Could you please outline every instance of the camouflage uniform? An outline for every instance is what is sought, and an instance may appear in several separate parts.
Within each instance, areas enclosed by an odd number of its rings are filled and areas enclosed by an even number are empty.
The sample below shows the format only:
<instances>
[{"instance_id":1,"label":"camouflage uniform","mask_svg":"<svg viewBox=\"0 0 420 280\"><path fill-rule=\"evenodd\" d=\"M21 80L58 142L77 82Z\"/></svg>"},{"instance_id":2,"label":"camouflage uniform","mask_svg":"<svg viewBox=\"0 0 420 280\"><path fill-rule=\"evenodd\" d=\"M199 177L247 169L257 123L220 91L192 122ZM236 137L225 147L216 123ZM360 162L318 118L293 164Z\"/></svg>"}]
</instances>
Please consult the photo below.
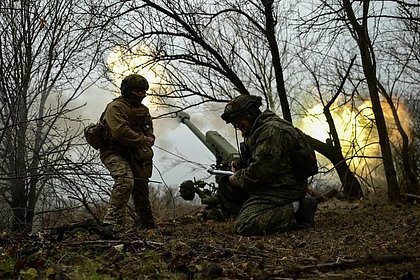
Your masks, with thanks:
<instances>
[{"instance_id":1,"label":"camouflage uniform","mask_svg":"<svg viewBox=\"0 0 420 280\"><path fill-rule=\"evenodd\" d=\"M244 166L235 173L235 187L227 184L220 184L220 197L228 204L237 192L245 198L235 222L235 231L242 235L258 235L287 230L296 227L295 211L291 202L300 200L305 197L307 190L307 180L298 179L292 170L291 161L291 153L300 137L299 131L289 123L279 117L268 109L257 117L249 133L244 139L247 160ZM235 205L242 205L236 201Z\"/></svg>"},{"instance_id":2,"label":"camouflage uniform","mask_svg":"<svg viewBox=\"0 0 420 280\"><path fill-rule=\"evenodd\" d=\"M135 226L154 226L154 219L150 204L148 180L151 176L152 172L152 164L153 152L148 141L147 142L146 136L154 138L152 119L147 107L134 97L120 96L109 103L102 120L109 129L109 137L108 145L100 151L102 161L109 171L114 181L107 211L103 221L104 224L112 224L117 231L124 229L125 223L126 210L131 194L133 199L137 218L135 221Z\"/></svg>"}]
</instances>

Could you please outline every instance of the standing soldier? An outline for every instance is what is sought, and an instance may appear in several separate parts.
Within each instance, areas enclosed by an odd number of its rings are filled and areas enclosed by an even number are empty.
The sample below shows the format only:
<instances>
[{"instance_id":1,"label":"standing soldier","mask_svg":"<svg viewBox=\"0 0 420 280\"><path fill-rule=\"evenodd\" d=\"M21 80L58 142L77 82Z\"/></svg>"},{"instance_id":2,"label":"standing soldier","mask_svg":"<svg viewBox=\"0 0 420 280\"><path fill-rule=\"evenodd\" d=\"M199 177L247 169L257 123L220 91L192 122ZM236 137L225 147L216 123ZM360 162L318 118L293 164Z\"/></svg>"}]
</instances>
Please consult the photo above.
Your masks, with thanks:
<instances>
[{"instance_id":1,"label":"standing soldier","mask_svg":"<svg viewBox=\"0 0 420 280\"><path fill-rule=\"evenodd\" d=\"M101 119L108 132L107 143L100 151L101 160L109 171L114 181L106 214L103 221L105 230L111 232L119 232L124 229L127 204L132 194L136 215L134 226L139 229L155 228L155 223L149 198L149 191L148 180L151 176L152 172L153 145L155 140L153 129L152 119L148 108L142 102L149 87L148 81L142 76L137 74L131 74L123 79L121 85L121 96L109 103Z\"/></svg>"}]
</instances>

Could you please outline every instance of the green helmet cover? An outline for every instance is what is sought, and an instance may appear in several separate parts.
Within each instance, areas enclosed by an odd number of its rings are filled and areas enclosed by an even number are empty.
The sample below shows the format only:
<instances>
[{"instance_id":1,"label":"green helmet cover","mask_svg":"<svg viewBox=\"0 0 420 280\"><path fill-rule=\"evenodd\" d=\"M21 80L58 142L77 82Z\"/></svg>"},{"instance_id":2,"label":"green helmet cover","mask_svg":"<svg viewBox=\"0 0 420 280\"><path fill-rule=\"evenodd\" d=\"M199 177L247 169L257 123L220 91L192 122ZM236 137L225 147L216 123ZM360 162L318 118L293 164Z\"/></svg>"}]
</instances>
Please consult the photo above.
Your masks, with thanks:
<instances>
[{"instance_id":1,"label":"green helmet cover","mask_svg":"<svg viewBox=\"0 0 420 280\"><path fill-rule=\"evenodd\" d=\"M234 118L238 116L246 113L251 107L258 109L262 104L262 98L259 96L247 95L241 94L230 101L225 107L224 112L221 116L222 119L227 123L231 123Z\"/></svg>"}]
</instances>

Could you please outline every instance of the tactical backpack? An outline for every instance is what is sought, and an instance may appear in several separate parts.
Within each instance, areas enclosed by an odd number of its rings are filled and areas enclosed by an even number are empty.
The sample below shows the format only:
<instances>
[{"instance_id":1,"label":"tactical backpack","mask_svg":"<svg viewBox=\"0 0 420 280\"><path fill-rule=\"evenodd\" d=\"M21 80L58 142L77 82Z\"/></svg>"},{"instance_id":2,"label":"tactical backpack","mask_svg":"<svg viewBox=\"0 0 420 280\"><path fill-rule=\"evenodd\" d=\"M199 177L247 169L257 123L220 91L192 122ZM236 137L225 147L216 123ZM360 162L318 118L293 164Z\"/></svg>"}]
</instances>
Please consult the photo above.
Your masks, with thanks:
<instances>
[{"instance_id":1,"label":"tactical backpack","mask_svg":"<svg viewBox=\"0 0 420 280\"><path fill-rule=\"evenodd\" d=\"M314 149L310 146L304 134L300 130L296 128L299 132L299 142L296 148L292 152L291 158L292 162L292 167L295 173L298 178L306 179L317 174L318 172L318 166L316 157Z\"/></svg>"},{"instance_id":2,"label":"tactical backpack","mask_svg":"<svg viewBox=\"0 0 420 280\"><path fill-rule=\"evenodd\" d=\"M84 128L84 135L87 142L92 147L97 150L103 148L104 148L107 143L107 141L106 124L103 124L102 121L105 111L101 114L100 120L98 122L94 124L90 124Z\"/></svg>"}]
</instances>

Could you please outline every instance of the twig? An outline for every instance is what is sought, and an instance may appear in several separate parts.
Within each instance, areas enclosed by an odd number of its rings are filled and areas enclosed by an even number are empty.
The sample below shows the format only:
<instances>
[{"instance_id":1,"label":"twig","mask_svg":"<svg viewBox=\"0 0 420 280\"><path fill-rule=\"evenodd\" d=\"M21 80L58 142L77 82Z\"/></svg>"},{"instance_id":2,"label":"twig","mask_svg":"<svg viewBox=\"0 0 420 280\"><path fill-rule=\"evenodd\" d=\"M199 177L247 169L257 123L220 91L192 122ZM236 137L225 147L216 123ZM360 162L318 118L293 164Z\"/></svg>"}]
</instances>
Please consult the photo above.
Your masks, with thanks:
<instances>
[{"instance_id":1,"label":"twig","mask_svg":"<svg viewBox=\"0 0 420 280\"><path fill-rule=\"evenodd\" d=\"M82 245L109 245L113 244L119 245L117 244L129 245L140 244L146 246L151 246L149 245L158 246L163 246L163 243L151 241L141 240L132 240L128 241L122 240L89 240L91 241L86 241L74 243L66 244L68 246L72 247L76 247Z\"/></svg>"},{"instance_id":2,"label":"twig","mask_svg":"<svg viewBox=\"0 0 420 280\"><path fill-rule=\"evenodd\" d=\"M418 195L410 194L406 193L405 196L410 197L408 198L420 199L420 196Z\"/></svg>"},{"instance_id":3,"label":"twig","mask_svg":"<svg viewBox=\"0 0 420 280\"><path fill-rule=\"evenodd\" d=\"M360 258L362 259L343 260L337 262L316 264L315 265L301 266L294 269L291 269L278 274L270 275L273 276L290 275L292 274L297 275L305 272L320 271L324 272L332 270L340 270L358 267L365 266L373 264L396 263L400 263L407 260L419 258L420 256L412 255L386 255L384 256Z\"/></svg>"}]
</instances>

